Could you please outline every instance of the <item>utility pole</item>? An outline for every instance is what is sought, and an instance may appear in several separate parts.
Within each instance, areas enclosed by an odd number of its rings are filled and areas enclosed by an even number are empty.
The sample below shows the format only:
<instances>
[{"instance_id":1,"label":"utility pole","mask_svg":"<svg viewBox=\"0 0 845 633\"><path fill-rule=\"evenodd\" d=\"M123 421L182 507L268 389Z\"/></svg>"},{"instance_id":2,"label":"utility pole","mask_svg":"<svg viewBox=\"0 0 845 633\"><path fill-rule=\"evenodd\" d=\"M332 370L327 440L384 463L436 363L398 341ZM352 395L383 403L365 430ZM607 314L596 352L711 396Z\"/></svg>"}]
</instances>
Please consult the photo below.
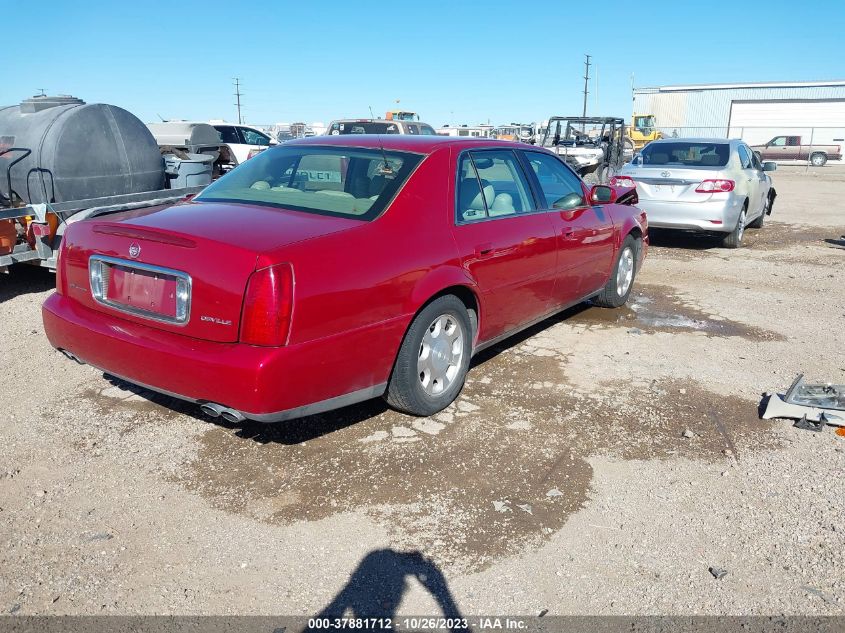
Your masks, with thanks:
<instances>
[{"instance_id":1,"label":"utility pole","mask_svg":"<svg viewBox=\"0 0 845 633\"><path fill-rule=\"evenodd\" d=\"M236 103L238 115L238 124L241 125L243 124L241 113L241 99L242 94L240 91L240 87L239 78L234 78L235 87L236 91L235 93L236 99Z\"/></svg>"},{"instance_id":2,"label":"utility pole","mask_svg":"<svg viewBox=\"0 0 845 633\"><path fill-rule=\"evenodd\" d=\"M589 77L590 61L591 57L589 54L585 54L585 74L584 78L585 82L584 87L583 113L582 116L586 118L587 109L588 89Z\"/></svg>"}]
</instances>

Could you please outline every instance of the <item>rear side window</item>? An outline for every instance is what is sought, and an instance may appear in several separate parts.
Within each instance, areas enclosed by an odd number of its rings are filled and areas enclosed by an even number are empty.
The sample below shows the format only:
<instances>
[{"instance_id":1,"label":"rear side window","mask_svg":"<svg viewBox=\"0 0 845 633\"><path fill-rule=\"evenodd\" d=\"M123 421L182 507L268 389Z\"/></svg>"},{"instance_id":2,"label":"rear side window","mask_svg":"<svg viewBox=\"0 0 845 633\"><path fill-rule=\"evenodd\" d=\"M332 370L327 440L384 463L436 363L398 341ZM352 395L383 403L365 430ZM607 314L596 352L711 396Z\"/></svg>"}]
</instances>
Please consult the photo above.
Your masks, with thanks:
<instances>
[{"instance_id":1,"label":"rear side window","mask_svg":"<svg viewBox=\"0 0 845 633\"><path fill-rule=\"evenodd\" d=\"M738 145L738 153L742 169L749 169L752 165L752 161L751 154L747 148L742 145Z\"/></svg>"},{"instance_id":2,"label":"rear side window","mask_svg":"<svg viewBox=\"0 0 845 633\"><path fill-rule=\"evenodd\" d=\"M535 208L529 193L528 183L513 151L488 151L466 152L461 156L458 168L458 221L471 221L530 212Z\"/></svg>"},{"instance_id":3,"label":"rear side window","mask_svg":"<svg viewBox=\"0 0 845 633\"><path fill-rule=\"evenodd\" d=\"M353 148L285 145L262 152L207 187L196 199L202 201L234 202L284 208L326 215L355 217L370 221L382 212L422 158L418 154Z\"/></svg>"},{"instance_id":4,"label":"rear side window","mask_svg":"<svg viewBox=\"0 0 845 633\"><path fill-rule=\"evenodd\" d=\"M652 143L646 146L641 152L643 164L658 166L668 165L698 167L723 167L727 165L730 154L730 147L727 143L693 142L677 141L679 142L668 142Z\"/></svg>"}]
</instances>

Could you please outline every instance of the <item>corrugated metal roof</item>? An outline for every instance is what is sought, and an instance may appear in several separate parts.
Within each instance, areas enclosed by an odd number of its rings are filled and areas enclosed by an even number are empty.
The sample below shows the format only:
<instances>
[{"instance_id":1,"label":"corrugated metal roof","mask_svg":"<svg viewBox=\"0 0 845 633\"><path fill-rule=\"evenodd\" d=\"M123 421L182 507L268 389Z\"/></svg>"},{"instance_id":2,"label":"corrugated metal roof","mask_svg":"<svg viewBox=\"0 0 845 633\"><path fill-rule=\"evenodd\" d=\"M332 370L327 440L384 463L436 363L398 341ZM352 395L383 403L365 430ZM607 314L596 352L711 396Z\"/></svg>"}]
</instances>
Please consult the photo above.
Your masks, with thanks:
<instances>
[{"instance_id":1,"label":"corrugated metal roof","mask_svg":"<svg viewBox=\"0 0 845 633\"><path fill-rule=\"evenodd\" d=\"M824 87L828 86L832 87L845 86L845 80L830 80L826 81L804 81L782 82L764 82L730 83L697 84L635 88L633 92L640 93L715 90L767 88Z\"/></svg>"}]
</instances>

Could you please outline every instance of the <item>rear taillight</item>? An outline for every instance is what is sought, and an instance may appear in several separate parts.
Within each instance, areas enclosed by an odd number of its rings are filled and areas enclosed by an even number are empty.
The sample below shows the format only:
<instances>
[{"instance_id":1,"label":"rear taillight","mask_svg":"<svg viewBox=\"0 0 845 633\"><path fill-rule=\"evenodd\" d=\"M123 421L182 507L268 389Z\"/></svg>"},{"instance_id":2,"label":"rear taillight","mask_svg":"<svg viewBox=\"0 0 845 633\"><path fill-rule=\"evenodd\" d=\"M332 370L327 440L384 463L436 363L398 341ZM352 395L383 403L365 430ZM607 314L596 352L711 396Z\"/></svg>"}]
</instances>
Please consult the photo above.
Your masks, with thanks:
<instances>
[{"instance_id":1,"label":"rear taillight","mask_svg":"<svg viewBox=\"0 0 845 633\"><path fill-rule=\"evenodd\" d=\"M248 160L258 155L262 150L258 149L250 149L249 154L248 152L247 160Z\"/></svg>"},{"instance_id":2,"label":"rear taillight","mask_svg":"<svg viewBox=\"0 0 845 633\"><path fill-rule=\"evenodd\" d=\"M257 270L250 276L245 295L242 313L240 332L240 341L245 344L273 347L286 345L289 333L293 303L293 272L290 264L285 263Z\"/></svg>"},{"instance_id":3,"label":"rear taillight","mask_svg":"<svg viewBox=\"0 0 845 633\"><path fill-rule=\"evenodd\" d=\"M610 185L617 187L634 187L636 186L635 182L632 178L625 176L615 176L610 179Z\"/></svg>"},{"instance_id":4,"label":"rear taillight","mask_svg":"<svg viewBox=\"0 0 845 633\"><path fill-rule=\"evenodd\" d=\"M63 269L65 264L64 261L66 257L65 251L66 249L64 240L62 240L57 253L56 264L56 292L61 295L65 295L66 291L64 283L65 273Z\"/></svg>"},{"instance_id":5,"label":"rear taillight","mask_svg":"<svg viewBox=\"0 0 845 633\"><path fill-rule=\"evenodd\" d=\"M709 179L703 181L696 187L695 192L700 193L720 193L733 191L736 183L732 180L722 179Z\"/></svg>"}]
</instances>

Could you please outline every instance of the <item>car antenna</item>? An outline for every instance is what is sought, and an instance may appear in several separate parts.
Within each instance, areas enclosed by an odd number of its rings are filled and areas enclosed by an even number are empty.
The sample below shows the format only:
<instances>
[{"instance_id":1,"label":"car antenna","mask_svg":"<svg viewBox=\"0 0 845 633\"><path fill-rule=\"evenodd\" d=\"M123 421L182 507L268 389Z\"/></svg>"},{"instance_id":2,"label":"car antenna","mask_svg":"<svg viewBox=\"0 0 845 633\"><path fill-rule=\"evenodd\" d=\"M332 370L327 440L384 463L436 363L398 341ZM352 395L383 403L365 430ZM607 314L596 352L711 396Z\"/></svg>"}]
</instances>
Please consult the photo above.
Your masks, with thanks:
<instances>
[{"instance_id":1,"label":"car antenna","mask_svg":"<svg viewBox=\"0 0 845 633\"><path fill-rule=\"evenodd\" d=\"M386 153L382 141L380 133L377 133L378 140L384 163L382 172L385 174L392 173L392 169L389 164L387 158ZM372 106L368 106L370 114L372 119L376 119L373 113Z\"/></svg>"}]
</instances>

